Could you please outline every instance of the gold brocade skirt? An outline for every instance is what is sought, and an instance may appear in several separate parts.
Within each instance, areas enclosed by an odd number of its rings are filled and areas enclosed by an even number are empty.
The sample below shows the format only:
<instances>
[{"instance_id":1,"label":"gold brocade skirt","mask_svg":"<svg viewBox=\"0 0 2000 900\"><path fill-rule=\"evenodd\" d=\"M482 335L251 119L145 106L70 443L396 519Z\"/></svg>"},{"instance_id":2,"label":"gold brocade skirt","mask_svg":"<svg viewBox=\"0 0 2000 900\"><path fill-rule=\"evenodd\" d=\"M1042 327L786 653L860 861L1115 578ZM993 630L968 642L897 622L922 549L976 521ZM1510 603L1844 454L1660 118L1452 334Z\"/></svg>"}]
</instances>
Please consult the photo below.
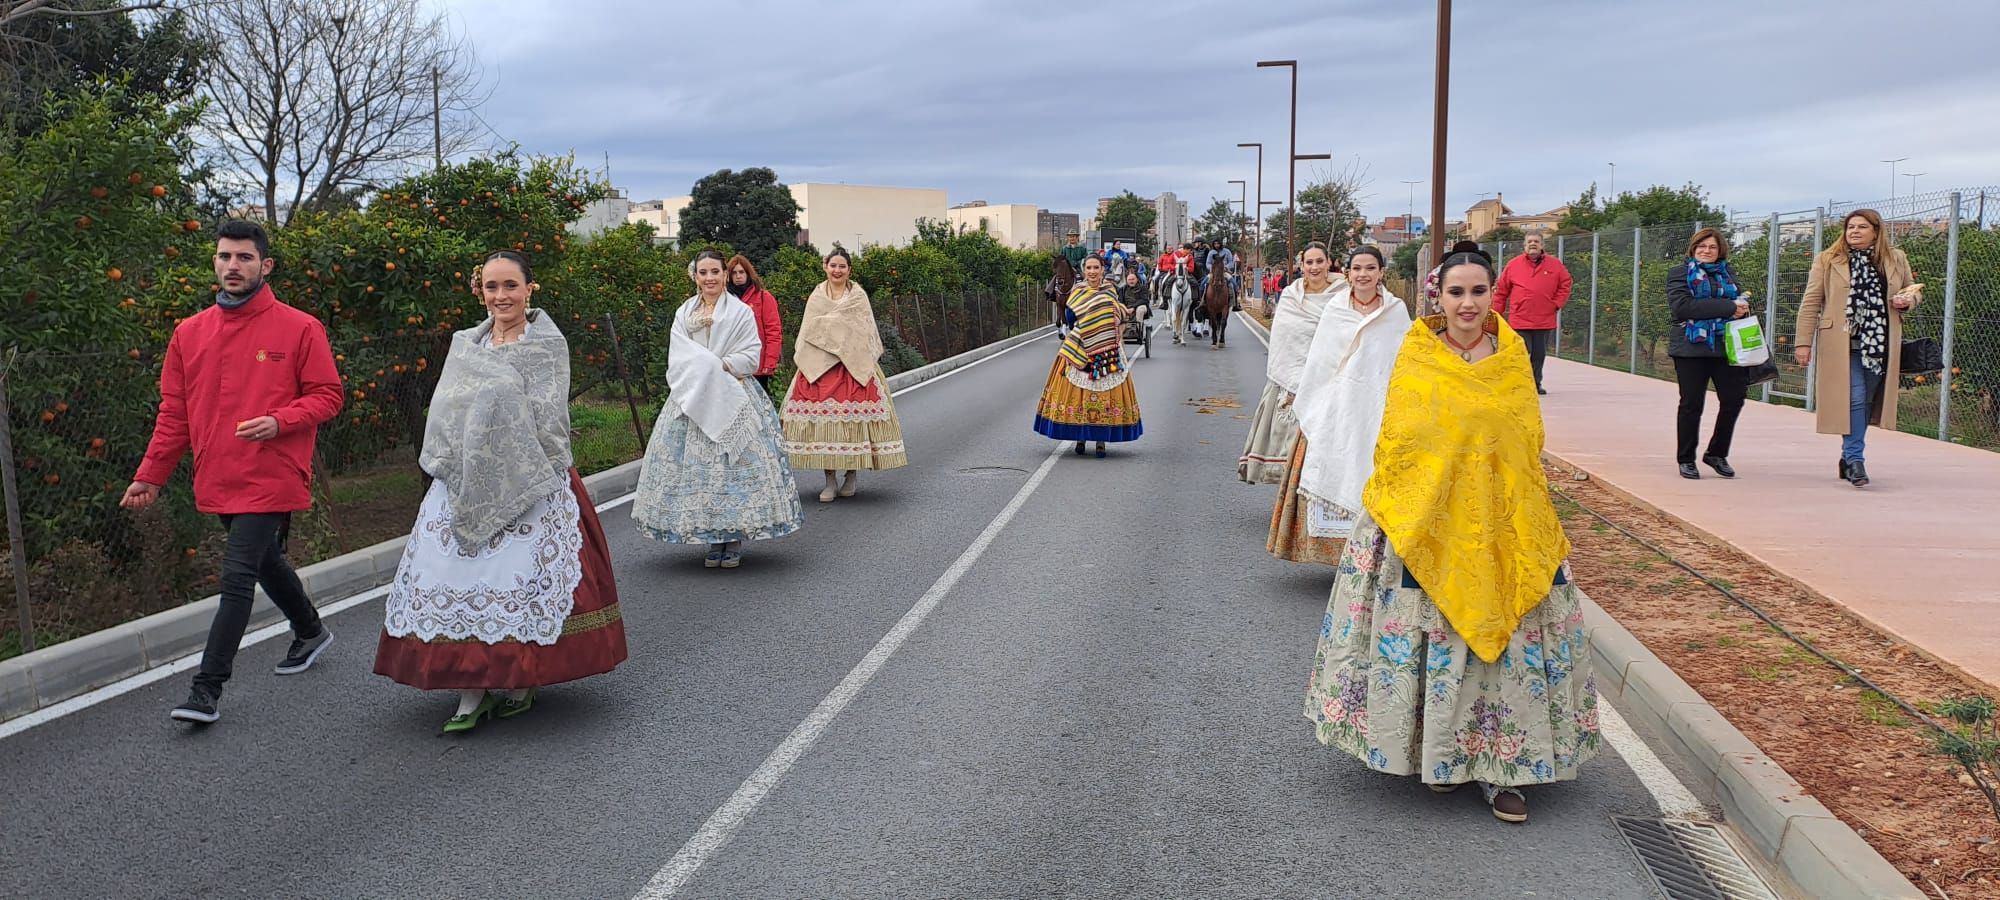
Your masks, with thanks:
<instances>
[{"instance_id":1,"label":"gold brocade skirt","mask_svg":"<svg viewBox=\"0 0 2000 900\"><path fill-rule=\"evenodd\" d=\"M1135 440L1141 436L1143 429L1135 388L1129 377L1107 390L1094 391L1073 383L1062 360L1058 358L1052 366L1038 408L1034 426L1036 432L1058 440L1094 442L1123 442Z\"/></svg>"},{"instance_id":2,"label":"gold brocade skirt","mask_svg":"<svg viewBox=\"0 0 2000 900\"><path fill-rule=\"evenodd\" d=\"M1307 530L1307 502L1298 492L1308 442L1300 432L1291 453L1273 513L1267 538L1267 550L1277 558L1289 561L1338 566L1345 542L1341 539L1312 537Z\"/></svg>"}]
</instances>

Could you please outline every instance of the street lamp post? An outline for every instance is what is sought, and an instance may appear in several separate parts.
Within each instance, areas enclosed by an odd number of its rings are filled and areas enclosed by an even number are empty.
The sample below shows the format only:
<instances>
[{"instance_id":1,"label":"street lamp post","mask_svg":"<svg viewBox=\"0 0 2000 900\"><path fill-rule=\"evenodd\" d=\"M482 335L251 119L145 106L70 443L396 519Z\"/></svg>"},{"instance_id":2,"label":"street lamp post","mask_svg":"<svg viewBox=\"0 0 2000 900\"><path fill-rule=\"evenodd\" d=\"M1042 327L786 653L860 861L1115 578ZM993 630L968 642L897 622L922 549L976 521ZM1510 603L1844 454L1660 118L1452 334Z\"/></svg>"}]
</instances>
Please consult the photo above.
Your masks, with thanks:
<instances>
[{"instance_id":1,"label":"street lamp post","mask_svg":"<svg viewBox=\"0 0 2000 900\"><path fill-rule=\"evenodd\" d=\"M1295 216L1296 191L1295 178L1297 156L1296 141L1297 101L1297 80L1298 72L1296 60L1267 60L1257 62L1256 67L1289 68L1291 76L1291 99L1288 160L1287 229L1287 266L1296 255L1296 239Z\"/></svg>"},{"instance_id":2,"label":"street lamp post","mask_svg":"<svg viewBox=\"0 0 2000 900\"><path fill-rule=\"evenodd\" d=\"M1607 190L1607 202L1616 198L1615 184L1616 162L1611 162L1606 164L1610 167L1609 178L1609 182Z\"/></svg>"},{"instance_id":3,"label":"street lamp post","mask_svg":"<svg viewBox=\"0 0 2000 900\"><path fill-rule=\"evenodd\" d=\"M1248 184L1246 180L1238 179L1231 179L1228 183L1239 185L1239 214L1247 214L1247 202ZM1232 229L1238 240L1242 239L1242 223L1239 219L1236 227Z\"/></svg>"},{"instance_id":4,"label":"street lamp post","mask_svg":"<svg viewBox=\"0 0 2000 900\"><path fill-rule=\"evenodd\" d=\"M1424 182L1421 178L1416 180L1401 180L1409 189L1409 197L1406 209L1406 228L1405 243L1413 240L1414 187Z\"/></svg>"},{"instance_id":5,"label":"street lamp post","mask_svg":"<svg viewBox=\"0 0 2000 900\"><path fill-rule=\"evenodd\" d=\"M1894 207L1895 193L1896 167L1900 162L1907 161L1910 157L1902 157L1902 158L1883 160L1879 161L1888 164L1891 168L1891 190L1888 204L1890 208L1889 215L1893 219L1895 215Z\"/></svg>"},{"instance_id":6,"label":"street lamp post","mask_svg":"<svg viewBox=\"0 0 2000 900\"><path fill-rule=\"evenodd\" d=\"M1911 185L1909 189L1908 196L1914 201L1917 194L1916 187L1916 178L1929 174L1926 172L1920 172L1918 173L1905 173L1904 176L1911 179Z\"/></svg>"},{"instance_id":7,"label":"street lamp post","mask_svg":"<svg viewBox=\"0 0 2000 900\"><path fill-rule=\"evenodd\" d=\"M1257 152L1256 194L1258 202L1259 211L1253 215L1253 239L1257 253L1257 264L1260 269L1265 264L1261 227L1262 209L1265 204L1262 193L1261 184L1263 169L1263 144L1259 142L1237 143L1239 148L1255 148Z\"/></svg>"},{"instance_id":8,"label":"street lamp post","mask_svg":"<svg viewBox=\"0 0 2000 900\"><path fill-rule=\"evenodd\" d=\"M1427 226L1431 234L1431 257L1434 266L1443 260L1443 222L1446 185L1446 156L1448 116L1451 0L1438 0L1438 12L1435 65L1433 143L1431 220Z\"/></svg>"}]
</instances>

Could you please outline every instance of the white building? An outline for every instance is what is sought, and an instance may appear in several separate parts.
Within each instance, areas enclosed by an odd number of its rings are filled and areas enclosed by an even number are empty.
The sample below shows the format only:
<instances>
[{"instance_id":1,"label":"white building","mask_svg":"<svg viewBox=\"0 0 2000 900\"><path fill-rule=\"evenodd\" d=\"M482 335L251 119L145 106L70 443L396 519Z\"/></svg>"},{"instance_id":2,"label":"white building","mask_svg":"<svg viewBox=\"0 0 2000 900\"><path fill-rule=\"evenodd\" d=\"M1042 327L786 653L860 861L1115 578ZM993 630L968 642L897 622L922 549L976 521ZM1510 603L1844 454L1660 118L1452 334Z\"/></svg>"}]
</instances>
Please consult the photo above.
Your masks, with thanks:
<instances>
[{"instance_id":1,"label":"white building","mask_svg":"<svg viewBox=\"0 0 2000 900\"><path fill-rule=\"evenodd\" d=\"M680 230L680 216L691 202L691 196L680 196L640 202L632 205L627 220L631 222L645 222L651 225L655 232L655 242L664 245L675 245L678 241Z\"/></svg>"},{"instance_id":2,"label":"white building","mask_svg":"<svg viewBox=\"0 0 2000 900\"><path fill-rule=\"evenodd\" d=\"M801 208L798 218L803 238L824 253L837 244L854 251L869 245L906 245L916 237L916 222L920 219L947 220L947 198L944 189L912 188L821 183L796 183L788 187Z\"/></svg>"},{"instance_id":3,"label":"white building","mask_svg":"<svg viewBox=\"0 0 2000 900\"><path fill-rule=\"evenodd\" d=\"M983 231L991 235L1002 245L1017 249L1027 249L1037 246L1041 209L1035 206L1023 204L1003 204L995 205L979 200L952 207L946 211L947 222L956 230Z\"/></svg>"},{"instance_id":4,"label":"white building","mask_svg":"<svg viewBox=\"0 0 2000 900\"><path fill-rule=\"evenodd\" d=\"M1174 247L1189 240L1188 231L1187 202L1179 200L1173 192L1163 192L1154 201L1156 220L1154 230L1159 248Z\"/></svg>"},{"instance_id":5,"label":"white building","mask_svg":"<svg viewBox=\"0 0 2000 900\"><path fill-rule=\"evenodd\" d=\"M620 192L614 190L611 196L592 202L586 206L580 218L571 224L568 229L574 235L583 238L626 224L632 207L631 201Z\"/></svg>"}]
</instances>

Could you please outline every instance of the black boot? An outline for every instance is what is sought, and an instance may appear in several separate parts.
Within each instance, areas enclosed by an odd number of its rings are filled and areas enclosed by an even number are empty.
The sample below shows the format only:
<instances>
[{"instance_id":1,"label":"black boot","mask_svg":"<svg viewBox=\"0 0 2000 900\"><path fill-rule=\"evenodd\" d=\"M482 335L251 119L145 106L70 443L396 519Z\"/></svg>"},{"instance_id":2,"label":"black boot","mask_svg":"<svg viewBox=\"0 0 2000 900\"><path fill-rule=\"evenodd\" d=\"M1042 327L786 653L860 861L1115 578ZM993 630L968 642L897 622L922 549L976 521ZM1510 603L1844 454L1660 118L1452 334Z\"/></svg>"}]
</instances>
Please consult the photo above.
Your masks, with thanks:
<instances>
[{"instance_id":1,"label":"black boot","mask_svg":"<svg viewBox=\"0 0 2000 900\"><path fill-rule=\"evenodd\" d=\"M1678 470L1681 477L1692 480L1698 480L1702 477L1696 466L1692 463L1683 462L1678 464Z\"/></svg>"}]
</instances>

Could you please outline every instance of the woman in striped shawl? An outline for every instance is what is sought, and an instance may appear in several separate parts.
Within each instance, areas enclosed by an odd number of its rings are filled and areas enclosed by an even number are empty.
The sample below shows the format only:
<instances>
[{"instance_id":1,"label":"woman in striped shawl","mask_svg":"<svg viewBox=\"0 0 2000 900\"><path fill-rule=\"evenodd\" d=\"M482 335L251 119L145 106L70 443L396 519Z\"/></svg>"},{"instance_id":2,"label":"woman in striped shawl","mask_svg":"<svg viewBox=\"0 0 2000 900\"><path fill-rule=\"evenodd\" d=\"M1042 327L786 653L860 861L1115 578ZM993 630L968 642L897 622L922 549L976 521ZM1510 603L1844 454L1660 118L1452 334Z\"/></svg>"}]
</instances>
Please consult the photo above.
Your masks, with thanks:
<instances>
[{"instance_id":1,"label":"woman in striped shawl","mask_svg":"<svg viewBox=\"0 0 2000 900\"><path fill-rule=\"evenodd\" d=\"M1113 287L1106 282L1102 260L1088 257L1084 262L1084 280L1073 288L1064 304L1062 318L1070 327L1056 356L1033 423L1036 432L1058 440L1075 441L1077 454L1086 454L1088 442L1095 442L1096 457L1106 457L1106 443L1137 440L1143 431L1136 394L1121 356L1121 326L1125 312Z\"/></svg>"}]
</instances>

